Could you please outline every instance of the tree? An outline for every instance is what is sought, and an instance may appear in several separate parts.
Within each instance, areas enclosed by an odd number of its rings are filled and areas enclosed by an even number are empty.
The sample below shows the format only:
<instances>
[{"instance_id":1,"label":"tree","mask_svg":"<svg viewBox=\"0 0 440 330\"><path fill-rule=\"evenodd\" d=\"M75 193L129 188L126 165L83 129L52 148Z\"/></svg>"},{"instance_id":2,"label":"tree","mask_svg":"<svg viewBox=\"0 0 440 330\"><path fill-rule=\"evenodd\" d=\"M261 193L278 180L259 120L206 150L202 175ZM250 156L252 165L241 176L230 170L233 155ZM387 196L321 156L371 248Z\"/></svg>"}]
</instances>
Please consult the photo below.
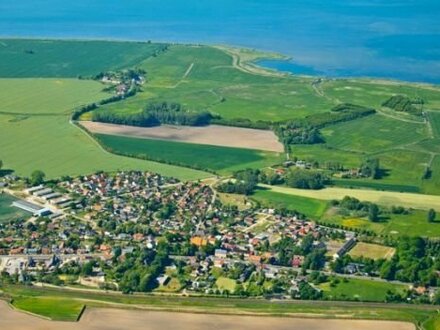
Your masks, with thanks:
<instances>
[{"instance_id":1,"label":"tree","mask_svg":"<svg viewBox=\"0 0 440 330\"><path fill-rule=\"evenodd\" d=\"M375 204L371 204L369 208L369 214L368 216L370 221L375 222L377 222L379 219L379 209L377 205Z\"/></svg>"},{"instance_id":2,"label":"tree","mask_svg":"<svg viewBox=\"0 0 440 330\"><path fill-rule=\"evenodd\" d=\"M44 172L40 170L35 170L37 171L32 172L30 180L30 183L34 186L39 185L43 183L45 178L45 174Z\"/></svg>"},{"instance_id":3,"label":"tree","mask_svg":"<svg viewBox=\"0 0 440 330\"><path fill-rule=\"evenodd\" d=\"M436 213L434 209L430 209L428 213L427 220L428 218L428 222L434 222L436 218Z\"/></svg>"}]
</instances>

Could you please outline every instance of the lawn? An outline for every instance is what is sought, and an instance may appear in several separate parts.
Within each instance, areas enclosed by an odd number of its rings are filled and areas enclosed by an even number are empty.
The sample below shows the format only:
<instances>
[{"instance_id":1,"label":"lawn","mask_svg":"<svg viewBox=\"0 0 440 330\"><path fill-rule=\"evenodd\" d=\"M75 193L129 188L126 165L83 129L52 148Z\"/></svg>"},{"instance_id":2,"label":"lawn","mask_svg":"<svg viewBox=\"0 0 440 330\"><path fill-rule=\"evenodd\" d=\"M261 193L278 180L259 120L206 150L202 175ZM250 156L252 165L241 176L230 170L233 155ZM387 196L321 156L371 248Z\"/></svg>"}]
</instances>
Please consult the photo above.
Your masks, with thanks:
<instances>
[{"instance_id":1,"label":"lawn","mask_svg":"<svg viewBox=\"0 0 440 330\"><path fill-rule=\"evenodd\" d=\"M0 193L0 224L3 222L12 220L17 219L27 218L31 216L31 214L21 210L15 207L11 206L12 202L13 202L17 199L13 197L4 193Z\"/></svg>"},{"instance_id":2,"label":"lawn","mask_svg":"<svg viewBox=\"0 0 440 330\"><path fill-rule=\"evenodd\" d=\"M395 252L395 248L384 246L382 245L366 243L362 242L358 242L355 247L350 250L348 254L353 257L363 257L375 260L380 259L391 259Z\"/></svg>"},{"instance_id":3,"label":"lawn","mask_svg":"<svg viewBox=\"0 0 440 330\"><path fill-rule=\"evenodd\" d=\"M285 209L297 211L309 217L316 219L321 217L325 211L327 207L328 203L326 201L304 197L299 196L289 195L274 192L269 190L261 189L257 189L251 198L256 201L260 203L264 206L280 209L285 208Z\"/></svg>"},{"instance_id":4,"label":"lawn","mask_svg":"<svg viewBox=\"0 0 440 330\"><path fill-rule=\"evenodd\" d=\"M222 290L227 290L231 293L233 293L235 290L237 283L235 280L224 277L220 277L216 280L216 284L219 290L224 291Z\"/></svg>"},{"instance_id":5,"label":"lawn","mask_svg":"<svg viewBox=\"0 0 440 330\"><path fill-rule=\"evenodd\" d=\"M339 277L339 283L334 287L330 286L330 282L320 284L319 286L323 291L325 297L331 300L356 300L370 302L384 302L385 300L387 291L403 294L408 287L404 285L398 285L390 283L368 280L354 279L344 280Z\"/></svg>"},{"instance_id":6,"label":"lawn","mask_svg":"<svg viewBox=\"0 0 440 330\"><path fill-rule=\"evenodd\" d=\"M121 69L134 66L160 49L164 45L135 42L80 41L54 40L0 39L0 77L10 78L15 77L19 78L28 77L67 77L72 78L80 76L94 76L101 72Z\"/></svg>"},{"instance_id":7,"label":"lawn","mask_svg":"<svg viewBox=\"0 0 440 330\"><path fill-rule=\"evenodd\" d=\"M99 142L108 150L115 153L125 155L130 155L141 158L183 166L214 171L222 173L230 173L236 170L248 168L259 168L266 167L281 162L282 156L276 153L259 151L247 149L225 147L187 143L168 141L126 137L110 135L96 134Z\"/></svg>"},{"instance_id":8,"label":"lawn","mask_svg":"<svg viewBox=\"0 0 440 330\"><path fill-rule=\"evenodd\" d=\"M8 86L11 82L17 91L1 94L0 112L4 111L11 114L0 114L0 156L4 164L4 169L14 169L18 175L29 176L31 172L37 169L43 170L49 178L57 177L65 175L76 175L94 172L99 170L110 171L134 169L139 170L148 170L183 179L197 179L209 176L207 173L163 164L114 155L105 151L91 138L81 130L69 122L70 118L69 111L84 100L88 102L99 100L103 95L100 91L101 87L99 83L84 81L44 79L0 79L0 87L10 90ZM19 90L25 96L19 98ZM28 98L29 93L34 97Z\"/></svg>"},{"instance_id":9,"label":"lawn","mask_svg":"<svg viewBox=\"0 0 440 330\"><path fill-rule=\"evenodd\" d=\"M13 299L13 305L17 308L25 311L44 316L57 321L77 321L80 314L84 306L83 302L71 299L67 299L50 297L18 297Z\"/></svg>"}]
</instances>

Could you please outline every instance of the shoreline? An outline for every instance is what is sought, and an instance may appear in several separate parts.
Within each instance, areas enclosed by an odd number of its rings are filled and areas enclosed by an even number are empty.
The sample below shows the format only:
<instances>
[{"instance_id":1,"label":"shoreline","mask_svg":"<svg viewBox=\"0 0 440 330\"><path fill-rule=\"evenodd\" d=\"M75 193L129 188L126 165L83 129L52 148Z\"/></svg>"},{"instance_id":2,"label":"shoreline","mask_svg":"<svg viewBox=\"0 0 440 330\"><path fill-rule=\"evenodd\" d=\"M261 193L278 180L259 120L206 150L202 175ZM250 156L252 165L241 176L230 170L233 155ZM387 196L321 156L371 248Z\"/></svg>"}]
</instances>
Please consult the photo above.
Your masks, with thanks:
<instances>
[{"instance_id":1,"label":"shoreline","mask_svg":"<svg viewBox=\"0 0 440 330\"><path fill-rule=\"evenodd\" d=\"M401 84L425 88L429 87L438 89L440 86L440 82L438 83L419 81L412 81L388 77L362 76L341 76L296 74L290 71L285 71L260 65L256 62L263 60L284 61L288 62L293 60L293 56L286 55L278 52L232 44L224 44L204 42L193 42L145 39L136 39L112 37L67 37L45 36L24 36L4 35L0 34L0 40L28 40L39 41L90 42L107 42L130 43L150 43L176 45L189 46L206 46L221 49L232 56L240 56L240 50L250 51L262 55L249 60L244 60L242 64L254 66L258 70L268 71L274 74L303 78L335 80L355 80L366 81L372 83L387 84L385 83ZM230 51L237 51L237 53L233 53Z\"/></svg>"}]
</instances>

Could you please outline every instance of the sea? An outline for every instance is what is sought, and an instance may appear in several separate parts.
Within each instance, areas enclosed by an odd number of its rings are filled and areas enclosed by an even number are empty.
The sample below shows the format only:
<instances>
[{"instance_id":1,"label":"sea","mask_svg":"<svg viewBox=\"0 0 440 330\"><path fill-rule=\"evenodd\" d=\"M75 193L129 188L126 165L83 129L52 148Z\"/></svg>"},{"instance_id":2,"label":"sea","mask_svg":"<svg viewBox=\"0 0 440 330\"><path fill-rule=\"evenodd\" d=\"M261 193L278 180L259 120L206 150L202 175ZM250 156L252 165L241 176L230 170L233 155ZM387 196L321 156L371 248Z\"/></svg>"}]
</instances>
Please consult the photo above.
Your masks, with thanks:
<instances>
[{"instance_id":1,"label":"sea","mask_svg":"<svg viewBox=\"0 0 440 330\"><path fill-rule=\"evenodd\" d=\"M205 44L227 44L283 53L291 59L287 61L259 61L260 65L298 74L334 77L364 77L383 78L440 84L440 0L211 0L76 0L72 1L52 0L22 0L18 1L0 0L0 37L25 37L145 40Z\"/></svg>"}]
</instances>

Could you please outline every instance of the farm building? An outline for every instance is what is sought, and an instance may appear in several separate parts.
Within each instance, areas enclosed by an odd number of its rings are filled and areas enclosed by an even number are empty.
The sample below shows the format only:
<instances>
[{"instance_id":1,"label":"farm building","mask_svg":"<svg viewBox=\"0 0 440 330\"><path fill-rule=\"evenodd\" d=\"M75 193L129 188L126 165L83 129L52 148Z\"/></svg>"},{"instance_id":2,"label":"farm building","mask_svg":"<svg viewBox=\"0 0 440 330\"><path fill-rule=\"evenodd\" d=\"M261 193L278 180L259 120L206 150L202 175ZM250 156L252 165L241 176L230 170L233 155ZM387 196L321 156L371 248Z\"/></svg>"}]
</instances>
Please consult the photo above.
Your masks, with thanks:
<instances>
[{"instance_id":1,"label":"farm building","mask_svg":"<svg viewBox=\"0 0 440 330\"><path fill-rule=\"evenodd\" d=\"M46 216L51 214L52 213L49 209L41 207L35 204L26 201L20 200L12 203L13 206L19 208L23 210L31 213L35 216Z\"/></svg>"},{"instance_id":2,"label":"farm building","mask_svg":"<svg viewBox=\"0 0 440 330\"><path fill-rule=\"evenodd\" d=\"M354 238L349 238L344 244L333 256L334 261L335 260L345 255L348 251L354 247L356 243L356 239Z\"/></svg>"}]
</instances>

